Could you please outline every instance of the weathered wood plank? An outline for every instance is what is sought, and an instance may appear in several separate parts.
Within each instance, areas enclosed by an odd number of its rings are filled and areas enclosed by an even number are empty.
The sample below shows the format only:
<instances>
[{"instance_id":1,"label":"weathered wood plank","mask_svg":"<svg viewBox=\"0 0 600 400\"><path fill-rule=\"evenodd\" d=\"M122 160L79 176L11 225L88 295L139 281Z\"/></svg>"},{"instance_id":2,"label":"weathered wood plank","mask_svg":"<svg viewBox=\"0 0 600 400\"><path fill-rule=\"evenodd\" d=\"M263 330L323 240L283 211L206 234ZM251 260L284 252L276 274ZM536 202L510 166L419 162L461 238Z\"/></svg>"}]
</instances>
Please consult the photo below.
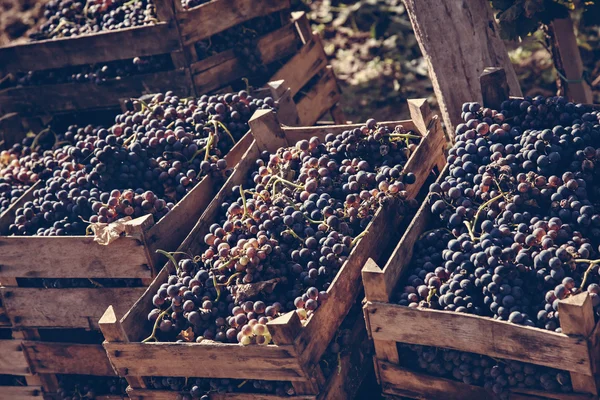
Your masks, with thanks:
<instances>
[{"instance_id":1,"label":"weathered wood plank","mask_svg":"<svg viewBox=\"0 0 600 400\"><path fill-rule=\"evenodd\" d=\"M166 23L159 23L154 25L129 28L61 39L52 39L3 47L0 48L0 70L7 72L26 72L30 70L38 70L59 68L78 65L92 64L159 54L169 53L180 48L180 44L177 35L173 35L172 28ZM132 45L121 45L127 43Z\"/></svg>"},{"instance_id":2,"label":"weathered wood plank","mask_svg":"<svg viewBox=\"0 0 600 400\"><path fill-rule=\"evenodd\" d=\"M105 342L104 346L115 368L121 377L134 376L163 376L184 377L231 378L231 367L235 368L237 377L241 379L281 380L301 380L305 379L295 351L292 345L273 346L246 346L216 343L211 344L197 343L113 343Z\"/></svg>"},{"instance_id":3,"label":"weathered wood plank","mask_svg":"<svg viewBox=\"0 0 600 400\"><path fill-rule=\"evenodd\" d=\"M275 74L271 79L273 81L284 80L286 86L290 88L293 97L316 75L326 66L328 62L321 39L318 35L313 35L311 40L306 43L295 56L282 67Z\"/></svg>"},{"instance_id":4,"label":"weathered wood plank","mask_svg":"<svg viewBox=\"0 0 600 400\"><path fill-rule=\"evenodd\" d=\"M123 237L108 245L101 245L93 241L93 236L68 236L56 237L34 236L0 236L0 282L2 277L45 278L151 278L150 263L146 256L143 243L132 237Z\"/></svg>"},{"instance_id":5,"label":"weathered wood plank","mask_svg":"<svg viewBox=\"0 0 600 400\"><path fill-rule=\"evenodd\" d=\"M427 309L417 309L369 301L368 308L372 339L447 348L487 355L491 357L505 358L554 368L559 365L566 370L589 376L592 375L587 341L583 339L543 330L477 316L452 312Z\"/></svg>"},{"instance_id":6,"label":"weathered wood plank","mask_svg":"<svg viewBox=\"0 0 600 400\"><path fill-rule=\"evenodd\" d=\"M0 291L4 307L14 327L71 328L97 328L99 319L109 305L113 304L120 313L124 313L144 292L144 288L91 288L55 289L24 288L12 287L8 288L2 287Z\"/></svg>"},{"instance_id":7,"label":"weathered wood plank","mask_svg":"<svg viewBox=\"0 0 600 400\"><path fill-rule=\"evenodd\" d=\"M595 327L594 311L591 296L586 292L584 292L560 301L559 304L559 313L560 325L563 333L570 336L575 335L587 340L591 335ZM571 372L571 380L574 391L583 393L598 394L598 389L596 385L596 380L594 376L589 376ZM595 359L599 356L593 351L593 347L589 345L592 369L595 367Z\"/></svg>"},{"instance_id":8,"label":"weathered wood plank","mask_svg":"<svg viewBox=\"0 0 600 400\"><path fill-rule=\"evenodd\" d=\"M490 392L480 387L469 385L459 382L407 370L390 363L381 361L377 361L381 376L383 393L398 396L422 399L423 400L436 400L440 399L449 400L480 400L488 398L493 398Z\"/></svg>"},{"instance_id":9,"label":"weathered wood plank","mask_svg":"<svg viewBox=\"0 0 600 400\"><path fill-rule=\"evenodd\" d=\"M187 46L249 20L285 9L290 8L290 0L262 0L259 2L252 0L214 0L208 3L203 4L186 11L177 13L177 16L183 44Z\"/></svg>"},{"instance_id":10,"label":"weathered wood plank","mask_svg":"<svg viewBox=\"0 0 600 400\"><path fill-rule=\"evenodd\" d=\"M195 86L198 93L205 93L222 87L242 77L249 72L242 62L237 58L233 50L228 50L204 60L194 63L190 66L192 73ZM301 43L293 24L289 24L260 38L257 44L257 49L264 64L269 64L294 54Z\"/></svg>"},{"instance_id":11,"label":"weathered wood plank","mask_svg":"<svg viewBox=\"0 0 600 400\"><path fill-rule=\"evenodd\" d=\"M0 91L0 111L4 113L13 112L29 115L39 115L99 108L119 107L119 100L125 98L137 98L144 94L151 94L171 90L180 96L189 96L193 94L191 77L187 69L176 70L129 76L121 79L113 79L99 85L92 82L84 83L71 83L10 88Z\"/></svg>"},{"instance_id":12,"label":"weathered wood plank","mask_svg":"<svg viewBox=\"0 0 600 400\"><path fill-rule=\"evenodd\" d=\"M480 88L478 83L479 77L485 67L504 67L507 73L511 94L521 96L520 86L495 22L491 8L486 0L445 1L433 0L406 0L405 4L423 55L427 62L430 75L448 133L454 138L455 126L460 123L461 107L464 102L482 100ZM445 27L442 35L439 34L441 26Z\"/></svg>"},{"instance_id":13,"label":"weathered wood plank","mask_svg":"<svg viewBox=\"0 0 600 400\"><path fill-rule=\"evenodd\" d=\"M114 372L111 366L106 353L101 344L96 345L67 343L56 343L36 341L23 341L23 348L27 355L33 373L42 374L75 374L105 376L114 376Z\"/></svg>"},{"instance_id":14,"label":"weathered wood plank","mask_svg":"<svg viewBox=\"0 0 600 400\"><path fill-rule=\"evenodd\" d=\"M556 393L539 390L520 388L510 388L511 393L510 400L513 400L514 395L515 394L521 394L528 395L523 397L519 399L526 400L544 399L567 400L589 400L596 399L598 397L590 394L568 393Z\"/></svg>"},{"instance_id":15,"label":"weathered wood plank","mask_svg":"<svg viewBox=\"0 0 600 400\"><path fill-rule=\"evenodd\" d=\"M21 340L0 340L0 374L17 375L30 375L31 372L21 344Z\"/></svg>"},{"instance_id":16,"label":"weathered wood plank","mask_svg":"<svg viewBox=\"0 0 600 400\"><path fill-rule=\"evenodd\" d=\"M330 110L334 105L338 103L341 97L341 92L335 76L330 66L327 66L324 74L319 80L297 103L298 116L302 125L313 125L322 116Z\"/></svg>"},{"instance_id":17,"label":"weathered wood plank","mask_svg":"<svg viewBox=\"0 0 600 400\"><path fill-rule=\"evenodd\" d=\"M0 398L7 400L42 400L42 388L38 386L0 386Z\"/></svg>"}]
</instances>

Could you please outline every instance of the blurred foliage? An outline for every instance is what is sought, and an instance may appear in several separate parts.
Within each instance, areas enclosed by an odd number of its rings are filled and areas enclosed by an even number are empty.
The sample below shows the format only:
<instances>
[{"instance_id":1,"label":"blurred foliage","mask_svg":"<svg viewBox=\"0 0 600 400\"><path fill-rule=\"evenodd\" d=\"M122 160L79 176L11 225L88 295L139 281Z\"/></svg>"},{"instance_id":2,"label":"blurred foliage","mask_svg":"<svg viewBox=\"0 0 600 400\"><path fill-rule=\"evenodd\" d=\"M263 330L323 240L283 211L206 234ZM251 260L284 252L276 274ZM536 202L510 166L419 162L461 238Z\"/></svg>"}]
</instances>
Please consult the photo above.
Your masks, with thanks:
<instances>
[{"instance_id":1,"label":"blurred foliage","mask_svg":"<svg viewBox=\"0 0 600 400\"><path fill-rule=\"evenodd\" d=\"M582 13L581 19L582 23L588 25L597 24L600 19L600 1L590 0L490 0L490 3L494 9L498 11L496 15L500 28L501 35L504 39L511 40L519 38L523 38L537 31L541 25L548 25L552 20L568 17L570 12L580 8Z\"/></svg>"}]
</instances>

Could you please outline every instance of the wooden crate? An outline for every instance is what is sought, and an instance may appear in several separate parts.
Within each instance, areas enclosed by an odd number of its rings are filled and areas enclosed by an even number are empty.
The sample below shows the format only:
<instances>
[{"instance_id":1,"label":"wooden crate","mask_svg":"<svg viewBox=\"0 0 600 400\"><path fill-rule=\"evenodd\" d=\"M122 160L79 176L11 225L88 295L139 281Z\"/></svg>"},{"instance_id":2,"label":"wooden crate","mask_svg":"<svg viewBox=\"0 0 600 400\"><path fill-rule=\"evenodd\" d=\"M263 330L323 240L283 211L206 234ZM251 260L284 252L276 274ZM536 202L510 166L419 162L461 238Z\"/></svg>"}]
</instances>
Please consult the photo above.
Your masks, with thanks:
<instances>
[{"instance_id":1,"label":"wooden crate","mask_svg":"<svg viewBox=\"0 0 600 400\"><path fill-rule=\"evenodd\" d=\"M359 241L328 290L329 300L303 325L295 312L288 313L270 322L268 327L276 344L267 346L240 346L236 344L176 343L141 343L149 330L142 324L151 308L151 299L158 287L167 280L171 266L167 264L149 288L123 318L117 318L118 313L112 307L107 310L99 324L106 340L104 344L112 364L119 375L126 378L133 389L145 389L143 377L158 376L219 378L260 379L291 381L298 395L316 395L325 382L317 363L357 297L361 286L360 271L367 258L376 256L389 239L389 232L397 228L403 218L391 207L382 207L376 214L367 229L368 233ZM216 219L221 205L234 186L246 180L248 170L252 168L262 149L272 150L314 136L324 138L327 133L338 133L361 125L350 125L300 128L281 127L271 111L259 111L249 123L256 139L222 190L213 201L179 250L197 254L201 248L201 239ZM431 114L425 100L409 101L412 120L383 123L393 127L400 124L424 137L404 169L414 173L418 180L408 188L409 197L414 198L430 172L436 165L445 143L439 119Z\"/></svg>"},{"instance_id":2,"label":"wooden crate","mask_svg":"<svg viewBox=\"0 0 600 400\"><path fill-rule=\"evenodd\" d=\"M493 398L495 394L482 388L407 370L399 366L400 360L396 343L405 343L446 348L566 370L570 373L575 394L555 393L533 390L511 389L511 399L528 398L570 400L597 399L600 367L600 322L595 324L592 301L587 292L560 301L559 309L562 333L558 333L479 316L440 310L403 307L392 302L392 294L407 271L416 241L431 225L434 219L427 200L421 207L392 254L382 268L372 259L367 261L362 272L366 303L363 309L369 334L375 345L375 369L384 394L424 399L436 399L443 394L446 399L476 400L488 397ZM482 75L481 84L486 106L495 106L508 97L508 87L503 69L489 69ZM446 169L438 181L442 181L448 171Z\"/></svg>"},{"instance_id":3,"label":"wooden crate","mask_svg":"<svg viewBox=\"0 0 600 400\"><path fill-rule=\"evenodd\" d=\"M190 54L194 43L254 18L281 11L290 8L290 0L265 0L257 3L251 0L213 0L208 3L189 9L183 9L180 0L154 0L159 23L149 25L59 39L52 39L7 46L0 48L0 74L35 71L115 61L169 53L174 70L136 75L108 81L101 85L90 83L71 83L8 88L0 92L0 114L16 112L30 116L52 114L93 109L118 107L120 99L138 97L143 94L171 91L180 96L193 96L197 93L205 93L205 88L200 85L204 76L208 82L221 82L227 75L232 80L242 77L246 70L238 68L237 74L232 75L231 64L216 68L229 59L225 53L219 54L197 63ZM258 44L265 61L274 61L294 54L297 48L291 37L293 22L278 30L276 35L268 35Z\"/></svg>"},{"instance_id":4,"label":"wooden crate","mask_svg":"<svg viewBox=\"0 0 600 400\"><path fill-rule=\"evenodd\" d=\"M140 217L132 221L133 229L131 233L106 246L94 242L93 236L60 236L56 237L30 236L0 236L0 246L2 250L2 266L0 270L0 293L3 309L14 328L97 328L97 320L111 303L115 305L124 313L135 300L144 292L144 288L66 288L60 289L19 287L17 278L139 278L148 285L157 274L160 257L156 250L174 251L187 235L219 189L220 185L212 176L206 176L164 217L155 224L151 215ZM18 207L30 200L37 185L34 185L23 197L0 216L0 232L6 234ZM225 157L231 168L237 164L252 141L251 133L247 133L231 150Z\"/></svg>"},{"instance_id":5,"label":"wooden crate","mask_svg":"<svg viewBox=\"0 0 600 400\"><path fill-rule=\"evenodd\" d=\"M354 322L350 335L350 344L342 352L337 369L326 381L325 385L318 395L308 395L280 396L267 394L245 393L209 393L210 400L232 399L237 400L283 400L287 399L296 400L349 400L354 398L363 380L373 368L364 319L360 317ZM177 400L178 392L146 389L135 389L130 387L127 391L131 400Z\"/></svg>"}]
</instances>

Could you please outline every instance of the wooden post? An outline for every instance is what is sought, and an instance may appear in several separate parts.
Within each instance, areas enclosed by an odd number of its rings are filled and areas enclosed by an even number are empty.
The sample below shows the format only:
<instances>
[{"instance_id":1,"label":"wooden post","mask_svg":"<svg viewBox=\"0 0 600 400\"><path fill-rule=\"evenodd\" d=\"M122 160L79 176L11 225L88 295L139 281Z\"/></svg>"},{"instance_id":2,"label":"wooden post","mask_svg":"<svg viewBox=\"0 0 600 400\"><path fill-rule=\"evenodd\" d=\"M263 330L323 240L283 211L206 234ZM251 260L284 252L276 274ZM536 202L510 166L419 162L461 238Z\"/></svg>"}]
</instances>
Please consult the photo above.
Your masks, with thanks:
<instances>
[{"instance_id":1,"label":"wooden post","mask_svg":"<svg viewBox=\"0 0 600 400\"><path fill-rule=\"evenodd\" d=\"M335 104L330 110L330 113L335 124L342 125L349 123L346 117L345 114L339 104Z\"/></svg>"},{"instance_id":2,"label":"wooden post","mask_svg":"<svg viewBox=\"0 0 600 400\"><path fill-rule=\"evenodd\" d=\"M100 319L98 324L106 342L119 342L128 343L129 341L126 333L123 328L119 319L116 315L115 311L112 305L107 308L104 314ZM122 374L122 371L117 371L113 364L112 359L119 356L118 351L113 352L112 355L107 349L107 355L115 372L119 376L124 377L132 388L138 388L145 389L146 385L142 377L127 376L127 374Z\"/></svg>"},{"instance_id":3,"label":"wooden post","mask_svg":"<svg viewBox=\"0 0 600 400\"><path fill-rule=\"evenodd\" d=\"M257 110L249 121L250 129L260 151L264 151L275 152L277 148L289 146L287 140L275 113L271 110Z\"/></svg>"},{"instance_id":4,"label":"wooden post","mask_svg":"<svg viewBox=\"0 0 600 400\"><path fill-rule=\"evenodd\" d=\"M410 116L412 120L422 136L425 136L429 128L429 125L433 116L429 106L426 99L409 99L407 102L408 104Z\"/></svg>"},{"instance_id":5,"label":"wooden post","mask_svg":"<svg viewBox=\"0 0 600 400\"><path fill-rule=\"evenodd\" d=\"M312 39L312 30L309 22L306 15L302 10L297 12L292 12L292 20L295 21L296 28L299 34L303 44L305 44Z\"/></svg>"},{"instance_id":6,"label":"wooden post","mask_svg":"<svg viewBox=\"0 0 600 400\"><path fill-rule=\"evenodd\" d=\"M551 23L553 52L553 57L556 69L562 73L567 80L561 79L565 89L565 95L570 99L578 103L593 103L593 98L590 85L583 78L584 69L571 17L560 19L556 19Z\"/></svg>"},{"instance_id":7,"label":"wooden post","mask_svg":"<svg viewBox=\"0 0 600 400\"><path fill-rule=\"evenodd\" d=\"M291 89L287 87L284 80L278 80L267 83L273 97L278 103L277 117L280 122L288 126L299 126L300 122L296 106L293 100Z\"/></svg>"},{"instance_id":8,"label":"wooden post","mask_svg":"<svg viewBox=\"0 0 600 400\"><path fill-rule=\"evenodd\" d=\"M295 310L287 313L267 323L267 327L272 337L273 341L276 345L290 345L294 344L295 340L302 328L302 323ZM294 381L292 384L297 395L308 394L318 394L320 385L325 381L320 367L318 365L311 371L306 372L310 375L310 380L304 381Z\"/></svg>"},{"instance_id":9,"label":"wooden post","mask_svg":"<svg viewBox=\"0 0 600 400\"><path fill-rule=\"evenodd\" d=\"M385 273L373 259L369 258L362 270L362 276L365 293L365 299L369 302L376 302L391 303L390 294L393 288L388 286L395 284L386 280ZM378 380L381 384L380 373L377 360L385 361L395 364L399 364L399 355L396 341L391 341L373 340L375 351L375 355L374 359L375 365L375 371ZM369 320L369 313L366 304L363 310L368 332L371 332Z\"/></svg>"},{"instance_id":10,"label":"wooden post","mask_svg":"<svg viewBox=\"0 0 600 400\"><path fill-rule=\"evenodd\" d=\"M490 67L485 68L480 78L480 85L482 94L482 98L484 107L500 110L501 103L509 98L509 92L508 83L506 79L506 73L503 68Z\"/></svg>"},{"instance_id":11,"label":"wooden post","mask_svg":"<svg viewBox=\"0 0 600 400\"><path fill-rule=\"evenodd\" d=\"M562 332L567 335L576 335L581 336L590 344L590 336L595 327L594 312L590 295L586 291L559 302L559 316ZM598 394L598 388L594 376L589 376L570 372L573 389L575 392ZM595 352L592 346L588 344L590 352L590 358L592 366L594 368L595 360L598 356Z\"/></svg>"},{"instance_id":12,"label":"wooden post","mask_svg":"<svg viewBox=\"0 0 600 400\"><path fill-rule=\"evenodd\" d=\"M481 101L480 87L477 83L480 75L487 66L502 67L506 69L511 95L521 96L520 86L495 22L491 8L486 0L405 0L404 3L413 26L417 40L429 68L429 72L447 130L453 139L456 125L462 122L460 117L463 102Z\"/></svg>"}]
</instances>

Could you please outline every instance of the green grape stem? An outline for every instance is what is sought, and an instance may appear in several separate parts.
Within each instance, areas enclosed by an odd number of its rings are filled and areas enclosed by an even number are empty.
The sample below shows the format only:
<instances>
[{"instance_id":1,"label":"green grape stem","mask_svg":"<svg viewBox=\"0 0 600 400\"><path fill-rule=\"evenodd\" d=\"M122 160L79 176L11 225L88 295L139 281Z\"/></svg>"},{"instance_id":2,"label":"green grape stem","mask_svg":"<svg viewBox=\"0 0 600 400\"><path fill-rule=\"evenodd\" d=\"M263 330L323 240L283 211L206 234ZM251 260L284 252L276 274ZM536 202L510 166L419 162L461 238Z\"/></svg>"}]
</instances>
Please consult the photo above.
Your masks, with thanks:
<instances>
[{"instance_id":1,"label":"green grape stem","mask_svg":"<svg viewBox=\"0 0 600 400\"><path fill-rule=\"evenodd\" d=\"M155 322L151 335L147 338L143 340L142 339L142 343L147 343L151 341L158 342L158 338L156 336L157 330L159 325L162 320L170 311L172 307L173 306L169 306L166 310L160 313Z\"/></svg>"}]
</instances>

